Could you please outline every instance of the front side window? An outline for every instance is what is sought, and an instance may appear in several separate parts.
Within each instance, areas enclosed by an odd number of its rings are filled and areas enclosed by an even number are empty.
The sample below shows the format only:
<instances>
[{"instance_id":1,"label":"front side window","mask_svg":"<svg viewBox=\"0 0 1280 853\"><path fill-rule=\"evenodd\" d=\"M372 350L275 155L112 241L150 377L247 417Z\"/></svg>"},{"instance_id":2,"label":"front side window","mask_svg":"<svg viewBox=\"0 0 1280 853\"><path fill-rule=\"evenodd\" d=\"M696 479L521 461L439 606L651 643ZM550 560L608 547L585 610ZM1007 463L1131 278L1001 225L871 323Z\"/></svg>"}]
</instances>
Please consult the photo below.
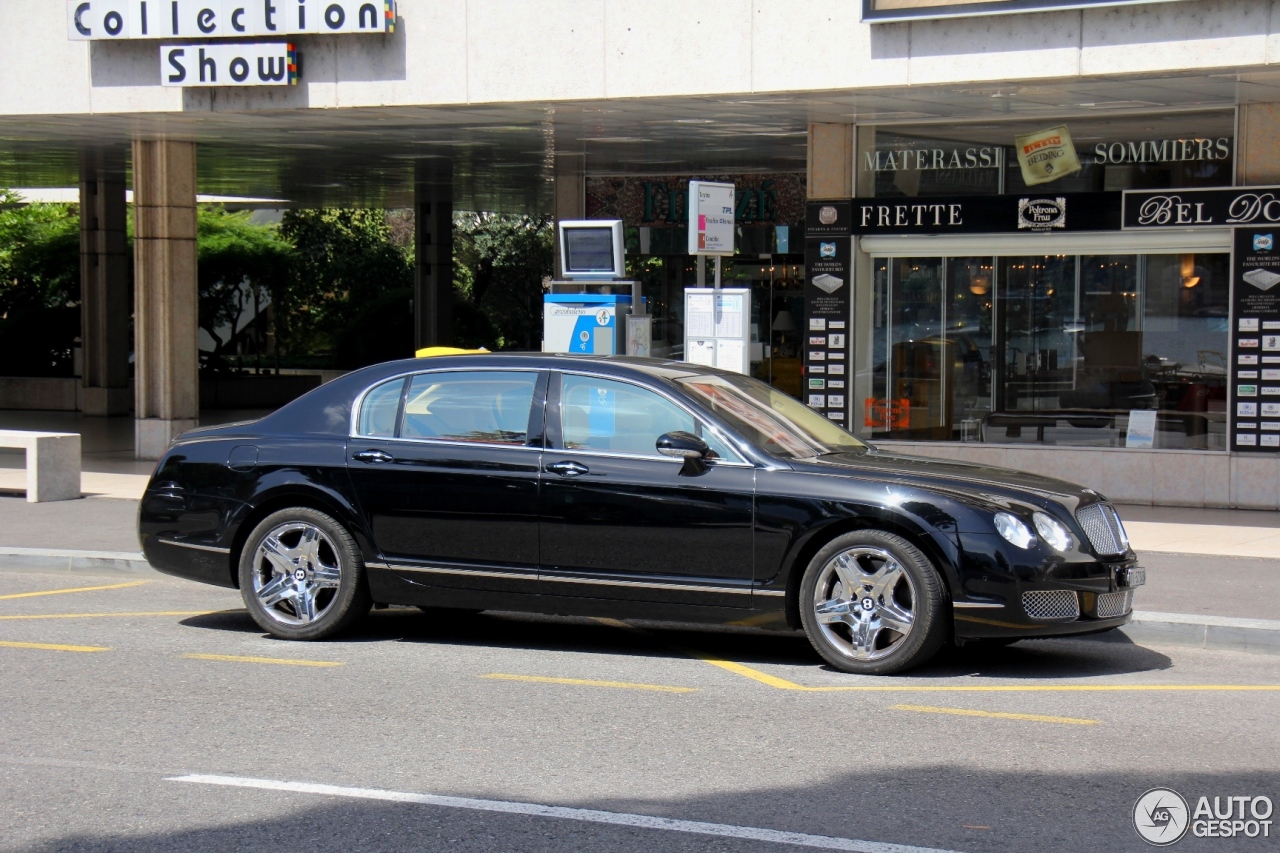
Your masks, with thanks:
<instances>
[{"instance_id":1,"label":"front side window","mask_svg":"<svg viewBox=\"0 0 1280 853\"><path fill-rule=\"evenodd\" d=\"M464 371L455 373L427 373L412 377L405 399L399 437L519 445L526 443L537 374L530 372Z\"/></svg>"},{"instance_id":2,"label":"front side window","mask_svg":"<svg viewBox=\"0 0 1280 853\"><path fill-rule=\"evenodd\" d=\"M694 417L671 401L652 391L626 382L587 376L565 374L562 380L562 439L564 448L650 456L660 456L656 449L656 440L665 433L676 431L690 432L703 438L717 458L735 460L739 458L715 436L704 429Z\"/></svg>"}]
</instances>

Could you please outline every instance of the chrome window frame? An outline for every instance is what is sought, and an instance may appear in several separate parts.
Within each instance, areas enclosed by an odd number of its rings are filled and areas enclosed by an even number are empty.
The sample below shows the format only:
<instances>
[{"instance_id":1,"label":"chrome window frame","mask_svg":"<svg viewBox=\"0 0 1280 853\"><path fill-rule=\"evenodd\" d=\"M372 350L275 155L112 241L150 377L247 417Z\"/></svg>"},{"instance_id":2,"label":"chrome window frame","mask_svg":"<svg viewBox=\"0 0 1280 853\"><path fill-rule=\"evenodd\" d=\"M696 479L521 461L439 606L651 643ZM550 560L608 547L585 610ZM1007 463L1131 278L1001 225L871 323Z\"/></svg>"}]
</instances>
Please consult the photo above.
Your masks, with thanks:
<instances>
[{"instance_id":1,"label":"chrome window frame","mask_svg":"<svg viewBox=\"0 0 1280 853\"><path fill-rule=\"evenodd\" d=\"M464 447L502 448L516 450L530 450L542 452L544 447L530 445L526 443L518 445L498 442L470 441L424 437L378 436L366 436L358 433L359 418L367 395L374 389L387 383L408 378L405 392L415 376L429 374L460 373L466 372L511 373L551 374L550 369L542 367L483 367L465 367L443 368L408 371L381 378L361 391L353 401L349 424L348 439L364 439L381 442L386 441ZM531 397L530 410L532 414L534 401Z\"/></svg>"},{"instance_id":2,"label":"chrome window frame","mask_svg":"<svg viewBox=\"0 0 1280 853\"><path fill-rule=\"evenodd\" d=\"M713 459L708 461L720 467L749 468L756 467L738 445L737 437L704 415L695 411L684 401L680 400L663 388L656 388L628 378L592 371L559 369L554 371L562 381L565 376L581 376L622 382L651 392L671 403L691 417L695 423L702 423L723 444L738 456L738 460ZM608 458L656 460L683 465L683 460L661 455L655 450L653 455L606 451L547 447L548 452L580 454ZM559 437L563 443L563 384L559 396L560 410L555 414L559 421Z\"/></svg>"}]
</instances>

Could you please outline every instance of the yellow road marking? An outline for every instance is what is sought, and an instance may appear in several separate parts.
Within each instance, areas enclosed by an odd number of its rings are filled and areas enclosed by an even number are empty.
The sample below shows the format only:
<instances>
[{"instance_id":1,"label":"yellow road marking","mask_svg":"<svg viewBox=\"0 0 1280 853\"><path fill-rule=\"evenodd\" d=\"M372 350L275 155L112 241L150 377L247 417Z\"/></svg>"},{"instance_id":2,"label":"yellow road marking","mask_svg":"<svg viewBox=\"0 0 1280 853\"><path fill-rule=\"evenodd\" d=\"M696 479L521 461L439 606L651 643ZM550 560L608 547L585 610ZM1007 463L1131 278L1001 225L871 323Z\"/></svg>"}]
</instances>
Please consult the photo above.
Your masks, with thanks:
<instances>
[{"instance_id":1,"label":"yellow road marking","mask_svg":"<svg viewBox=\"0 0 1280 853\"><path fill-rule=\"evenodd\" d=\"M993 712L965 709L900 704L889 707L894 710L990 718L1006 719L1024 721L1081 725L1096 725L1100 721L1089 719L1075 718L1017 713Z\"/></svg>"},{"instance_id":2,"label":"yellow road marking","mask_svg":"<svg viewBox=\"0 0 1280 853\"><path fill-rule=\"evenodd\" d=\"M209 654L189 653L182 656L188 659L233 662L318 667L333 667L346 665L340 662L293 659L283 659L249 656L244 656Z\"/></svg>"},{"instance_id":3,"label":"yellow road marking","mask_svg":"<svg viewBox=\"0 0 1280 853\"><path fill-rule=\"evenodd\" d=\"M79 613L0 615L0 621L95 618L116 617L179 616L185 616L208 615L220 612L244 612L242 611L150 611L146 612Z\"/></svg>"},{"instance_id":4,"label":"yellow road marking","mask_svg":"<svg viewBox=\"0 0 1280 853\"><path fill-rule=\"evenodd\" d=\"M148 579L109 585L51 590L0 595L0 600L4 600L83 592L118 589L138 586L149 583Z\"/></svg>"},{"instance_id":5,"label":"yellow road marking","mask_svg":"<svg viewBox=\"0 0 1280 853\"><path fill-rule=\"evenodd\" d=\"M730 626L747 627L758 627L766 625L785 622L785 615L780 612L768 612L763 614L725 623Z\"/></svg>"},{"instance_id":6,"label":"yellow road marking","mask_svg":"<svg viewBox=\"0 0 1280 853\"><path fill-rule=\"evenodd\" d=\"M111 650L107 647L54 644L24 642L0 641L0 647L9 648L44 650L76 652L101 652Z\"/></svg>"},{"instance_id":7,"label":"yellow road marking","mask_svg":"<svg viewBox=\"0 0 1280 853\"><path fill-rule=\"evenodd\" d=\"M1268 692L1280 691L1280 685L1128 685L1122 684L1074 685L941 685L907 684L830 686L805 686L766 673L745 665L693 651L686 651L690 656L707 663L778 689L808 692L1143 692L1205 692L1209 691Z\"/></svg>"},{"instance_id":8,"label":"yellow road marking","mask_svg":"<svg viewBox=\"0 0 1280 853\"><path fill-rule=\"evenodd\" d=\"M499 673L491 673L479 676L487 679L557 684L643 690L679 693L696 692L698 688L611 681L535 676L518 675Z\"/></svg>"}]
</instances>

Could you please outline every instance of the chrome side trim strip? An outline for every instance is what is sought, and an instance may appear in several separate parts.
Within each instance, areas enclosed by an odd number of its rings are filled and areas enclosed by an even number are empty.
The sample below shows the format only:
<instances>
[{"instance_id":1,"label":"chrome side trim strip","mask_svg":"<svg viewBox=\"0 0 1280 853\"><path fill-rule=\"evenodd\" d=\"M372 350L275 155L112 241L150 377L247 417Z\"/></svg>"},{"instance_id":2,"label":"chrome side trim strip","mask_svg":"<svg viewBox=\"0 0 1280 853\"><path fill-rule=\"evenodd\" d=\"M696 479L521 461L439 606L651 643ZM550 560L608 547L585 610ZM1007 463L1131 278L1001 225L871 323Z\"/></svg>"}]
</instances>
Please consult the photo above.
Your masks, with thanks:
<instances>
[{"instance_id":1,"label":"chrome side trim strip","mask_svg":"<svg viewBox=\"0 0 1280 853\"><path fill-rule=\"evenodd\" d=\"M694 592L724 593L735 594L752 594L752 588L725 587L688 584L619 580L593 578L543 575L539 579L546 581L581 584L624 587L633 587Z\"/></svg>"},{"instance_id":2,"label":"chrome side trim strip","mask_svg":"<svg viewBox=\"0 0 1280 853\"><path fill-rule=\"evenodd\" d=\"M429 566L413 566L397 564L387 564L386 567L394 571L429 574L438 574L525 580L538 580L539 576L535 574L516 572L506 572L475 569L463 569Z\"/></svg>"},{"instance_id":3,"label":"chrome side trim strip","mask_svg":"<svg viewBox=\"0 0 1280 853\"><path fill-rule=\"evenodd\" d=\"M786 592L781 590L767 590L755 589L752 594L756 595L774 597L785 597Z\"/></svg>"},{"instance_id":4,"label":"chrome side trim strip","mask_svg":"<svg viewBox=\"0 0 1280 853\"><path fill-rule=\"evenodd\" d=\"M956 602L953 602L953 608L958 609L996 609L1005 607L1006 605L999 603Z\"/></svg>"},{"instance_id":5,"label":"chrome side trim strip","mask_svg":"<svg viewBox=\"0 0 1280 853\"><path fill-rule=\"evenodd\" d=\"M204 545L163 538L158 537L158 541L164 544L176 546L190 549L229 555L232 549L220 547Z\"/></svg>"},{"instance_id":6,"label":"chrome side trim strip","mask_svg":"<svg viewBox=\"0 0 1280 853\"><path fill-rule=\"evenodd\" d=\"M750 588L711 586L688 584L620 580L531 574L523 572L507 572L478 569L467 569L430 566L413 566L369 561L364 564L369 567L409 573L434 574L547 581L578 584L670 590L690 592L704 592L722 594L756 594L768 596L785 596L785 591L763 591Z\"/></svg>"}]
</instances>

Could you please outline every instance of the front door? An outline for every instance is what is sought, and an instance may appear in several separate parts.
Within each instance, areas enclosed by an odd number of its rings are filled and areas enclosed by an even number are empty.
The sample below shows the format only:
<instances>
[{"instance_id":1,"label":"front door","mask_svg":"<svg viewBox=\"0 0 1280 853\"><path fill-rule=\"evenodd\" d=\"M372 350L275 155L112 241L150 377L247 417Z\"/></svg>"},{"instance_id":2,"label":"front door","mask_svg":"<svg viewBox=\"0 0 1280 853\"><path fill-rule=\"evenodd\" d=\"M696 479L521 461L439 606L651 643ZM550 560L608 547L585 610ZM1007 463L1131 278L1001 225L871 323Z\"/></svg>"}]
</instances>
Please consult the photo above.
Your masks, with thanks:
<instances>
[{"instance_id":1,"label":"front door","mask_svg":"<svg viewBox=\"0 0 1280 853\"><path fill-rule=\"evenodd\" d=\"M390 568L415 582L444 587L513 592L535 592L538 557L537 510L546 374L535 371L469 370L421 373L372 388L363 401L355 435L348 441L348 468L377 551Z\"/></svg>"},{"instance_id":2,"label":"front door","mask_svg":"<svg viewBox=\"0 0 1280 853\"><path fill-rule=\"evenodd\" d=\"M548 448L543 458L541 549L543 591L549 594L749 608L753 569L754 469L671 397L629 381L564 372L557 387L554 377L548 407ZM677 429L700 434L718 456L700 474L686 470L681 461L659 455L654 444L660 435Z\"/></svg>"}]
</instances>

